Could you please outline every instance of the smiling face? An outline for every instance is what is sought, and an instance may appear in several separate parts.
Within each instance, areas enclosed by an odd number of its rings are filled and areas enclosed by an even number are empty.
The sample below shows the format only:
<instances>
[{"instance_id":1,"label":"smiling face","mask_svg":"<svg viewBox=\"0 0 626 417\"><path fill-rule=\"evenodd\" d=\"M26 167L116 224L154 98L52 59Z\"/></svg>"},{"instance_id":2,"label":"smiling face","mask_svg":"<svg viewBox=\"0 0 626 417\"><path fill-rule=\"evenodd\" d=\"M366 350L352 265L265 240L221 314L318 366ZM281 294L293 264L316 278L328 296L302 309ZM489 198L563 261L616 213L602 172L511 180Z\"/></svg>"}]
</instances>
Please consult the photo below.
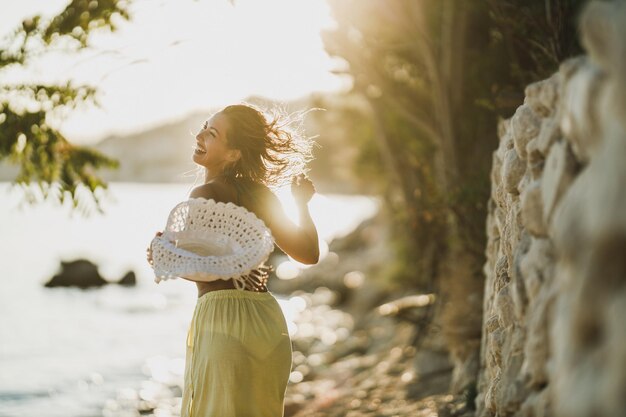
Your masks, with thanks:
<instances>
[{"instance_id":1,"label":"smiling face","mask_svg":"<svg viewBox=\"0 0 626 417\"><path fill-rule=\"evenodd\" d=\"M202 166L206 167L212 175L217 175L222 172L225 166L237 160L240 154L238 150L228 148L226 135L228 128L228 121L226 116L220 113L217 113L206 122L205 122L200 131L196 136L196 148L192 156L193 161Z\"/></svg>"}]
</instances>

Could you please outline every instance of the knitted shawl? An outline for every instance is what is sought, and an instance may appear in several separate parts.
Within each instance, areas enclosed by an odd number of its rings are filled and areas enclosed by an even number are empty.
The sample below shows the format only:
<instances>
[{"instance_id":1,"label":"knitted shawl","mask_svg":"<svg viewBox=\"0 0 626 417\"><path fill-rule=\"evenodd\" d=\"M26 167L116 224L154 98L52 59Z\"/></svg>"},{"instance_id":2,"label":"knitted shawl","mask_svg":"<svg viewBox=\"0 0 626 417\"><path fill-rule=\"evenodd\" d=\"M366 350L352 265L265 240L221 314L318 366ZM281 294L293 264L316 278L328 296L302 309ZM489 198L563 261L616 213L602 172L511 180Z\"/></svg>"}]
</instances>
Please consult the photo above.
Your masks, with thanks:
<instances>
[{"instance_id":1,"label":"knitted shawl","mask_svg":"<svg viewBox=\"0 0 626 417\"><path fill-rule=\"evenodd\" d=\"M180 202L170 212L162 235L154 237L151 243L155 282L182 277L197 281L208 281L233 279L237 289L243 290L247 287L258 288L265 284L272 266L264 265L274 248L274 239L269 228L253 213L242 207L230 202L226 203L199 197Z\"/></svg>"}]
</instances>

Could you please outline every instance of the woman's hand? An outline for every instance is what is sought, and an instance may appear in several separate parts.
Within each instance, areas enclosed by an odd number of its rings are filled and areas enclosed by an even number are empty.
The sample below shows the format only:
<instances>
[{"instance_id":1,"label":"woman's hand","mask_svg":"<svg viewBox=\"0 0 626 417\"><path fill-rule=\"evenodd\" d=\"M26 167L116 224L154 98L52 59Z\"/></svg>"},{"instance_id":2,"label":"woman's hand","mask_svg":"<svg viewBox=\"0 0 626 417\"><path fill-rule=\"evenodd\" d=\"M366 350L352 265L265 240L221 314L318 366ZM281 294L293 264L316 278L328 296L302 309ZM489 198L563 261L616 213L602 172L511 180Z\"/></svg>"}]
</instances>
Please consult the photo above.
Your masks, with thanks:
<instances>
[{"instance_id":1,"label":"woman's hand","mask_svg":"<svg viewBox=\"0 0 626 417\"><path fill-rule=\"evenodd\" d=\"M316 191L314 186L306 174L303 173L293 177L291 185L291 191L294 198L297 203L301 203L305 204L311 199L313 195Z\"/></svg>"},{"instance_id":2,"label":"woman's hand","mask_svg":"<svg viewBox=\"0 0 626 417\"><path fill-rule=\"evenodd\" d=\"M303 173L293 177L291 185L291 191L294 198L297 203L306 204L312 197L315 192L316 192L315 187L311 181L306 174Z\"/></svg>"},{"instance_id":3,"label":"woman's hand","mask_svg":"<svg viewBox=\"0 0 626 417\"><path fill-rule=\"evenodd\" d=\"M147 259L148 263L152 266L153 264L152 253L152 249L150 244L146 250L147 252ZM156 236L160 236L164 233L161 231L157 231L155 235Z\"/></svg>"}]
</instances>

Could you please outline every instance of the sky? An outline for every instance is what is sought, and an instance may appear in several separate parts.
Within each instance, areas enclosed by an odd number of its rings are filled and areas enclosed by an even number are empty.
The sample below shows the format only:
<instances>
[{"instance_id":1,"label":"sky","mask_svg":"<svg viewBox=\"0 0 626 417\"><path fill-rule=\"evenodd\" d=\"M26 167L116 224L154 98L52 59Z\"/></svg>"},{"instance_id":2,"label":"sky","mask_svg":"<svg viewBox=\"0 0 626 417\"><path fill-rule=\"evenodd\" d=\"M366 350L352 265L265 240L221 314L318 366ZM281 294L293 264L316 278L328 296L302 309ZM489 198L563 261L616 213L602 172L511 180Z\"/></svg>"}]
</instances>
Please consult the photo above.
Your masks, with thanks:
<instances>
[{"instance_id":1,"label":"sky","mask_svg":"<svg viewBox=\"0 0 626 417\"><path fill-rule=\"evenodd\" d=\"M288 100L301 97L315 91L335 91L348 89L350 80L330 72L343 66L344 62L325 53L319 30L333 27L334 23L327 2L320 0L236 0L234 7L228 0L134 0L130 3L131 21L119 21L117 32L103 30L93 33L90 50L74 54L55 52L42 56L25 69L16 67L2 73L3 82L33 81L55 83L70 80L98 87L100 107L84 106L52 122L72 142L79 144L93 143L108 135L130 133L182 118L191 112L202 111L240 101L251 95L258 95L279 100ZM62 10L70 0L0 0L0 37L4 37L25 18L37 14L52 16Z\"/></svg>"}]
</instances>

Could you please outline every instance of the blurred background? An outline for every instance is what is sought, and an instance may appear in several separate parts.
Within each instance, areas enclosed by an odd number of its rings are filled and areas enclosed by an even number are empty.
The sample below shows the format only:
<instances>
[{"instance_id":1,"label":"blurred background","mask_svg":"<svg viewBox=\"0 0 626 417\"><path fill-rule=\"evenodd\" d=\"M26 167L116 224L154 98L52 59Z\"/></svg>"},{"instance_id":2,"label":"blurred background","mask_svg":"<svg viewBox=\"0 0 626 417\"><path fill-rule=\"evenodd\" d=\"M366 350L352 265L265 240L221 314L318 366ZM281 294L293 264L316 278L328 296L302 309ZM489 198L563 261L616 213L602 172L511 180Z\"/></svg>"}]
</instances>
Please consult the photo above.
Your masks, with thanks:
<instances>
[{"instance_id":1,"label":"blurred background","mask_svg":"<svg viewBox=\"0 0 626 417\"><path fill-rule=\"evenodd\" d=\"M601 372L605 365L574 359L592 357L593 349L608 349L610 369L622 369L624 339L604 339L626 297L613 287L623 281L624 227L624 153L626 12L622 2L567 0L550 1L372 0L47 0L0 1L0 264L4 288L0 295L0 416L179 416L186 335L197 296L194 283L178 279L156 285L144 253L155 232L162 229L170 209L204 179L192 159L195 135L204 121L223 106L243 101L267 108L305 114L303 129L316 143L309 174L318 192L308 204L320 234L321 262L303 266L276 248L269 262L276 267L269 285L286 314L294 352L284 416L399 416L590 415L625 415L623 371ZM298 218L288 188L276 192L293 221ZM594 405L597 381L614 382L601 405ZM592 281L600 287L585 302L588 314L577 310L581 295ZM590 385L567 384L578 365ZM581 403L570 410L564 400L578 391Z\"/></svg>"}]
</instances>

